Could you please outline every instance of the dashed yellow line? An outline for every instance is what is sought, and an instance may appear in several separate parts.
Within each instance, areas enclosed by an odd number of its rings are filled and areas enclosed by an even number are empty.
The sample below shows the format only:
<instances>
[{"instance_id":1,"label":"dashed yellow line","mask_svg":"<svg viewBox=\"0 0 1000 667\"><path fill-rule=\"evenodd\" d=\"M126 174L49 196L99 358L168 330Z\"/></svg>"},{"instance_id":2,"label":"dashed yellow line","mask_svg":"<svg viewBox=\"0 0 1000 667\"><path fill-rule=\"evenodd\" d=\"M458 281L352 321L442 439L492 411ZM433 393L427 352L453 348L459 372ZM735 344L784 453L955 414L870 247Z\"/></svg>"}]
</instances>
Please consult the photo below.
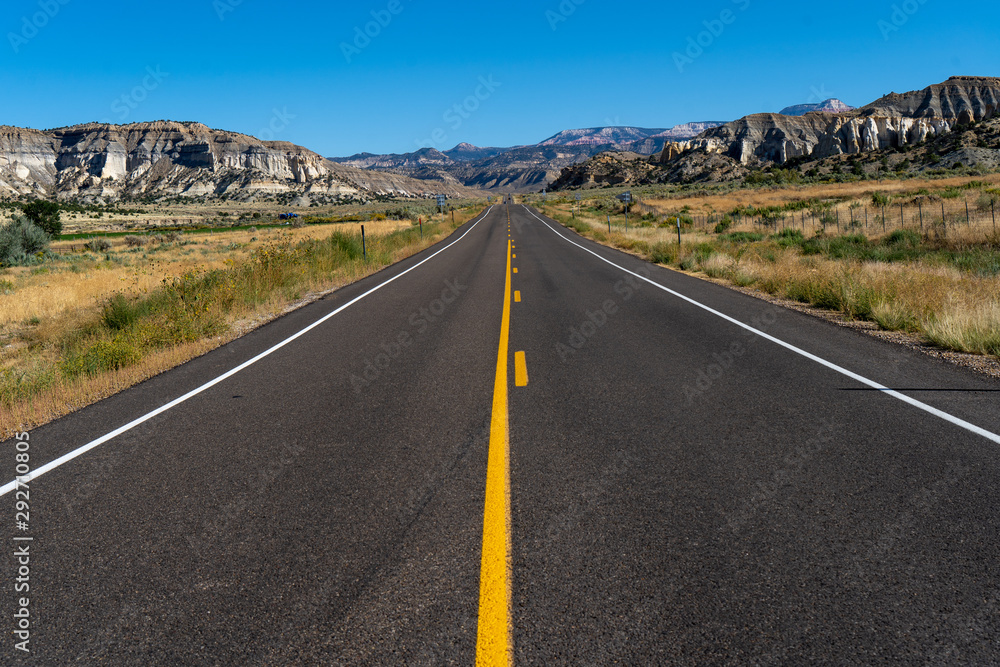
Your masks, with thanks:
<instances>
[{"instance_id":1,"label":"dashed yellow line","mask_svg":"<svg viewBox=\"0 0 1000 667\"><path fill-rule=\"evenodd\" d=\"M508 241L504 302L493 400L485 502L476 665L483 667L507 667L512 664L510 617L511 585L510 572L510 494L509 471L508 359L511 300L511 243Z\"/></svg>"},{"instance_id":2,"label":"dashed yellow line","mask_svg":"<svg viewBox=\"0 0 1000 667\"><path fill-rule=\"evenodd\" d=\"M512 270L513 274L517 274L518 273L518 269L517 268L513 268Z\"/></svg>"},{"instance_id":3,"label":"dashed yellow line","mask_svg":"<svg viewBox=\"0 0 1000 667\"><path fill-rule=\"evenodd\" d=\"M514 294L514 300L517 304L521 302L521 292L519 291L515 291Z\"/></svg>"},{"instance_id":4,"label":"dashed yellow line","mask_svg":"<svg viewBox=\"0 0 1000 667\"><path fill-rule=\"evenodd\" d=\"M519 351L515 353L515 385L518 387L524 387L528 385L528 374L526 362L526 356L524 351Z\"/></svg>"}]
</instances>

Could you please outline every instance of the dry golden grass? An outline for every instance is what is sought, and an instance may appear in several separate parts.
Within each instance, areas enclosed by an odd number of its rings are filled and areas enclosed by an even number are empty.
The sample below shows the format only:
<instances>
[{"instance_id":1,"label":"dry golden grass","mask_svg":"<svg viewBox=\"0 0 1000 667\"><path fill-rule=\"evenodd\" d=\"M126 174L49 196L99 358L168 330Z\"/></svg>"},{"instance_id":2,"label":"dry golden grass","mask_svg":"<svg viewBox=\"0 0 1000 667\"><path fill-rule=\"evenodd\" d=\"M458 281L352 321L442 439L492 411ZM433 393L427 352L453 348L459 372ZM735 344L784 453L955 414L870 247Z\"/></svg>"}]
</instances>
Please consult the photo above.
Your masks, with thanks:
<instances>
[{"instance_id":1,"label":"dry golden grass","mask_svg":"<svg viewBox=\"0 0 1000 667\"><path fill-rule=\"evenodd\" d=\"M585 232L591 238L659 261L702 272L711 277L742 286L751 286L781 297L843 312L847 317L870 320L887 330L913 332L942 347L975 354L1000 356L1000 277L963 272L953 265L921 260L889 263L827 258L821 255L803 255L798 247L781 247L777 243L735 244L720 242L718 236L699 231L683 234L682 246L678 252L676 228L631 227L627 234L619 221L609 236L606 220L579 214L572 221L568 205L546 207L547 212ZM986 234L983 228L958 228L947 231L947 246L953 249L996 247L1000 239ZM762 231L745 225L745 231Z\"/></svg>"},{"instance_id":2,"label":"dry golden grass","mask_svg":"<svg viewBox=\"0 0 1000 667\"><path fill-rule=\"evenodd\" d=\"M979 181L1000 187L1000 173L995 175L938 179L887 180L880 183L870 181L853 183L837 183L742 190L717 194L707 193L703 196L694 196L665 199L653 199L643 200L643 204L653 207L666 215L686 206L698 212L710 211L727 212L739 207L750 206L758 208L772 206L779 206L800 201L838 199L868 199L876 192L893 195L925 189L933 193Z\"/></svg>"},{"instance_id":3,"label":"dry golden grass","mask_svg":"<svg viewBox=\"0 0 1000 667\"><path fill-rule=\"evenodd\" d=\"M252 309L244 306L226 313L225 334L150 352L136 364L101 374L66 377L57 372L61 353L53 344L97 317L104 300L119 290L134 294L159 286L162 279L177 276L194 269L200 272L245 261L252 248L282 240L296 242L310 238L326 238L334 231L357 231L361 225L346 224L290 229L191 235L189 245L174 246L156 255L156 263L140 261L142 249L137 252L116 249L110 254L127 256L137 260L128 265L102 262L90 268L92 275L64 270L67 259L57 260L42 273L19 269L0 272L0 279L15 283L13 294L0 295L0 370L41 381L40 389L26 399L4 406L0 421L0 437L39 425L85 406L204 353L280 315L295 304L309 301L315 295L346 285L381 269L383 264L351 263L303 285L303 291L292 296L275 293ZM442 226L436 234L392 251L387 260L395 263L437 242L450 233L451 227ZM392 232L412 226L408 221L365 222L366 235L374 242ZM457 222L461 224L475 216L479 211L458 211Z\"/></svg>"},{"instance_id":4,"label":"dry golden grass","mask_svg":"<svg viewBox=\"0 0 1000 667\"><path fill-rule=\"evenodd\" d=\"M242 261L255 249L268 242L286 240L294 242L328 236L334 227L324 225L292 229L263 228L255 232L243 231L209 234L187 234L182 237L183 244L164 244L163 250L151 252L157 248L156 244L134 250L128 249L119 238L109 253L114 261L104 261L104 254L82 252L73 257L81 260L74 271L75 262L66 261L54 262L40 269L16 268L0 271L0 278L13 283L14 287L10 294L0 294L0 331L34 318L43 320L79 309L92 310L98 301L117 291L133 295L155 288L164 280L194 270L210 270L224 267L229 263ZM377 237L411 226L406 221L379 221L365 223L366 234ZM335 226L338 231L359 234L360 224L349 223ZM71 246L82 247L81 242L63 242L53 243L53 250L64 251Z\"/></svg>"}]
</instances>

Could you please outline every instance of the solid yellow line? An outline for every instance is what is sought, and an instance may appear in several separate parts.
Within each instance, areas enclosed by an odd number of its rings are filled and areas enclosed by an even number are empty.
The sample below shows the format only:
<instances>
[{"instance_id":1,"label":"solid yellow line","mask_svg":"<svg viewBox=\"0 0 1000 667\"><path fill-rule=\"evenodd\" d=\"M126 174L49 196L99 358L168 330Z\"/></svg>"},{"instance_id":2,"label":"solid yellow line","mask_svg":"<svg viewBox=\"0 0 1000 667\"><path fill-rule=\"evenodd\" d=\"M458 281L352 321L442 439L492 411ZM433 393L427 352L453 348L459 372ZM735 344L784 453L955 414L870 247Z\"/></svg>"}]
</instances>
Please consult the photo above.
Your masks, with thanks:
<instances>
[{"instance_id":1,"label":"solid yellow line","mask_svg":"<svg viewBox=\"0 0 1000 667\"><path fill-rule=\"evenodd\" d=\"M515 385L518 387L524 387L528 385L528 375L526 363L526 356L524 351L519 351L515 353Z\"/></svg>"},{"instance_id":2,"label":"solid yellow line","mask_svg":"<svg viewBox=\"0 0 1000 667\"><path fill-rule=\"evenodd\" d=\"M514 294L514 300L517 304L521 302L521 292L519 291L515 291Z\"/></svg>"},{"instance_id":3,"label":"solid yellow line","mask_svg":"<svg viewBox=\"0 0 1000 667\"><path fill-rule=\"evenodd\" d=\"M508 381L508 357L511 301L511 245L508 241L504 302L493 401L485 501L476 664L483 667L507 667L512 664L510 617L511 584L510 579L510 497L509 474Z\"/></svg>"}]
</instances>

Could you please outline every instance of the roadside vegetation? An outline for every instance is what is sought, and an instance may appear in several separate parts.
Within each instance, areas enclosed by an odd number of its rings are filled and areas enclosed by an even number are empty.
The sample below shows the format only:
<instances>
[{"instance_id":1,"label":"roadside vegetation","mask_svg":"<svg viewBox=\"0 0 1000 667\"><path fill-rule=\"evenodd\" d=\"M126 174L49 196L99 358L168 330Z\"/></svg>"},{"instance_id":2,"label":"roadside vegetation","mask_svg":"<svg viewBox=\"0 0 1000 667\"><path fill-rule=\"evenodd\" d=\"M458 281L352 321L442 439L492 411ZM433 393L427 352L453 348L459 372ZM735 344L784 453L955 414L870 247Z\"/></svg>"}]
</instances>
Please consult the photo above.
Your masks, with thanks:
<instances>
[{"instance_id":1,"label":"roadside vegetation","mask_svg":"<svg viewBox=\"0 0 1000 667\"><path fill-rule=\"evenodd\" d=\"M34 226L52 249L44 262L10 262L0 272L0 426L5 434L50 420L124 388L218 346L283 312L289 305L314 294L358 280L433 244L479 212L478 207L456 211L455 223L439 215L423 223L423 235L414 220L366 221L367 257L364 252L359 224L312 225L277 229L252 229L223 233L129 235L117 239L93 238L84 245L72 240L52 244L49 236ZM42 242L26 220L0 227L0 245L8 228Z\"/></svg>"},{"instance_id":2,"label":"roadside vegetation","mask_svg":"<svg viewBox=\"0 0 1000 667\"><path fill-rule=\"evenodd\" d=\"M591 239L637 254L648 260L843 314L848 318L873 322L884 330L908 332L944 349L1000 358L1000 236L992 224L993 188L983 183L964 189L947 186L935 192L925 190L888 195L869 191L859 198L808 199L780 202L781 194L794 197L797 191L759 193L774 202L767 207L735 206L727 211L696 214L688 202L665 199L641 213L634 207L626 233L620 202L608 230L608 206L588 201L579 206L567 199L553 199L542 207L546 214ZM895 216L882 218L882 207L895 211ZM682 241L678 247L677 220L681 221ZM861 207L870 207L866 222Z\"/></svg>"}]
</instances>

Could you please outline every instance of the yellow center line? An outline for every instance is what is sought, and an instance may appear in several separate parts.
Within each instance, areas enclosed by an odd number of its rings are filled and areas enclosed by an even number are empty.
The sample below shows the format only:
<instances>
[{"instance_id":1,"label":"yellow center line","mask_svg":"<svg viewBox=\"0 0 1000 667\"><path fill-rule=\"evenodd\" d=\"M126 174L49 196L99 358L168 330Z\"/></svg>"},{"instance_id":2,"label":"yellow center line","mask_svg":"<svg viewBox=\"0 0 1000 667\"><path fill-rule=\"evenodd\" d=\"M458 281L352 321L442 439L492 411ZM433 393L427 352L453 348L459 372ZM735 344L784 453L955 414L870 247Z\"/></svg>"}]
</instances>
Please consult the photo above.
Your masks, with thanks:
<instances>
[{"instance_id":1,"label":"yellow center line","mask_svg":"<svg viewBox=\"0 0 1000 667\"><path fill-rule=\"evenodd\" d=\"M528 384L528 373L526 363L526 353L523 351L515 352L515 385L518 387L526 387Z\"/></svg>"},{"instance_id":2,"label":"yellow center line","mask_svg":"<svg viewBox=\"0 0 1000 667\"><path fill-rule=\"evenodd\" d=\"M517 304L521 302L521 292L519 291L515 291L514 294L514 300Z\"/></svg>"},{"instance_id":3,"label":"yellow center line","mask_svg":"<svg viewBox=\"0 0 1000 667\"><path fill-rule=\"evenodd\" d=\"M510 570L510 494L509 471L508 380L508 359L511 299L511 243L508 241L504 302L493 401L485 501L476 664L482 667L507 667L512 664L510 617L511 587Z\"/></svg>"}]
</instances>

